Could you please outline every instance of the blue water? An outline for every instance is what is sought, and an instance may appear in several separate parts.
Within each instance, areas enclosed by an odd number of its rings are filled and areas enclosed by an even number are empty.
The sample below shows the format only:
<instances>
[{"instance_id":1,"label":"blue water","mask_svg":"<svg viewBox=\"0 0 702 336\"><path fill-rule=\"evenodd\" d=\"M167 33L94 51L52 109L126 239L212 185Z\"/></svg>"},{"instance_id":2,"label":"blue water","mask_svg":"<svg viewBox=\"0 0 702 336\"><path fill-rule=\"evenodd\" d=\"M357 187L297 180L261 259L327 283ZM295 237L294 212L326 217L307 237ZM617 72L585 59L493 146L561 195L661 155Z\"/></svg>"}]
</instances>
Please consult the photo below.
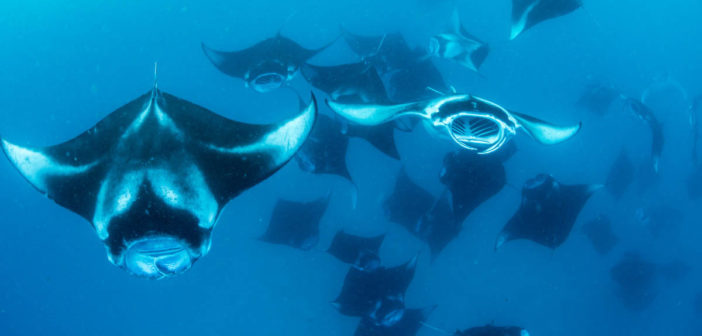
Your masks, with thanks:
<instances>
[{"instance_id":1,"label":"blue water","mask_svg":"<svg viewBox=\"0 0 702 336\"><path fill-rule=\"evenodd\" d=\"M644 193L629 193L617 203L607 193L598 193L586 204L567 242L554 251L527 241L513 241L496 253L492 248L497 234L519 205L520 193L509 186L472 213L459 236L432 263L425 245L384 217L380 204L393 187L395 175L403 165L414 180L438 196L442 189L436 178L444 155L456 147L417 128L413 133L396 133L402 163L385 157L365 142L353 139L348 155L350 173L359 186L358 204L353 210L350 186L338 177L305 174L293 163L229 203L214 230L212 251L185 274L169 280L153 281L131 276L106 261L104 247L86 221L35 192L4 158L0 165L0 335L351 335L359 319L339 315L329 303L338 293L348 267L322 252L338 229L345 228L361 234L388 233L381 252L384 264L395 265L420 252L419 268L406 296L408 307L438 306L427 322L448 331L489 323L524 326L534 335L698 335L702 324L692 302L702 288L699 202L688 201L684 181L692 167L689 156L691 138L683 103L658 97L656 111L667 136L658 181ZM0 2L0 134L16 143L31 145L55 144L75 136L118 107L152 88L154 62L158 62L158 87L230 118L250 122L270 122L297 113L296 97L285 89L262 95L244 87L242 82L220 74L201 53L200 42L225 50L241 49L280 31L308 48L322 46L337 37L339 24L357 33L373 35L400 30L410 42L423 45L427 37L444 29L450 20L451 4L407 1L276 1L224 2L180 1L52 1L25 0ZM622 146L628 148L633 160L640 163L649 156L650 136L646 125L623 111L600 117L575 108L575 102L589 78L609 81L631 95L639 95L660 76L674 78L692 96L702 92L702 26L698 25L702 7L700 1L591 0L574 13L537 26L509 42L510 0L458 2L459 12L469 30L491 44L492 50L478 76L450 62L436 62L449 82L460 91L486 97L510 108L561 123L582 120L584 127L576 139L546 148L520 135L517 154L506 163L508 184L518 188L526 179L546 171L565 183L602 183ZM609 269L629 250L637 250L656 263L680 259L692 268L679 282L666 283L651 305L642 311L628 311L614 294ZM259 242L277 197L311 200L333 190L332 203L322 222L320 243L316 250L305 252ZM670 204L685 214L676 229L655 237L634 218L636 208L656 203ZM578 227L601 212L610 216L621 242L608 256L598 255ZM313 60L317 64L334 64L355 59L351 52L339 42ZM438 335L432 330L422 329L420 335ZM299 78L294 85L309 90Z\"/></svg>"}]
</instances>

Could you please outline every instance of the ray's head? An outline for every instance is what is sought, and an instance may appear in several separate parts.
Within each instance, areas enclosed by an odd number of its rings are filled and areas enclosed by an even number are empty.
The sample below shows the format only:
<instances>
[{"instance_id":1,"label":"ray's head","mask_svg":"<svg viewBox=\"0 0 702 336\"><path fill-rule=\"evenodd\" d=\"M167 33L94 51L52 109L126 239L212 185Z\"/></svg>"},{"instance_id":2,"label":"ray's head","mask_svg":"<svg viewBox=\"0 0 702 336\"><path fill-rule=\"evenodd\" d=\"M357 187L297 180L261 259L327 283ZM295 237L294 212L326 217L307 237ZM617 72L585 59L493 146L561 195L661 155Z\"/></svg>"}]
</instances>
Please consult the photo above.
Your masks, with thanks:
<instances>
[{"instance_id":1,"label":"ray's head","mask_svg":"<svg viewBox=\"0 0 702 336\"><path fill-rule=\"evenodd\" d=\"M107 235L103 240L106 246L108 258L115 265L122 268L135 275L148 278L159 279L171 277L187 271L196 260L208 253L211 243L211 233L213 224L200 223L197 214L189 210L179 209L169 205L162 199L153 197L153 193L142 187L138 198L132 206L124 213L111 219L106 229Z\"/></svg>"},{"instance_id":2,"label":"ray's head","mask_svg":"<svg viewBox=\"0 0 702 336\"><path fill-rule=\"evenodd\" d=\"M283 87L288 80L292 79L293 75L297 72L297 67L284 64L276 60L267 60L251 68L245 75L244 79L247 87L249 87L260 93L266 93L274 90Z\"/></svg>"}]
</instances>

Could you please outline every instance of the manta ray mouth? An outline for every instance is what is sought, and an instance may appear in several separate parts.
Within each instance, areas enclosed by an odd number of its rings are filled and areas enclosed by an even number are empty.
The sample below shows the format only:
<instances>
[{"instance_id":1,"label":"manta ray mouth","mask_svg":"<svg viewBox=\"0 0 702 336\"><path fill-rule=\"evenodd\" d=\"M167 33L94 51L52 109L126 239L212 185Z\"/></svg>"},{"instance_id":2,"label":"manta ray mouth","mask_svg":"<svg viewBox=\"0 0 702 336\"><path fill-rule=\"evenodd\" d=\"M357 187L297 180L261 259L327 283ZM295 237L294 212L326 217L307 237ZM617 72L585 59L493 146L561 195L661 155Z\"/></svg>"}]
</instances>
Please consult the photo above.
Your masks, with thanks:
<instances>
[{"instance_id":1,"label":"manta ray mouth","mask_svg":"<svg viewBox=\"0 0 702 336\"><path fill-rule=\"evenodd\" d=\"M269 92L276 89L282 87L286 79L286 78L283 74L272 72L264 73L257 76L249 83L251 87L258 92L263 93Z\"/></svg>"},{"instance_id":2,"label":"manta ray mouth","mask_svg":"<svg viewBox=\"0 0 702 336\"><path fill-rule=\"evenodd\" d=\"M467 115L457 117L450 123L449 130L451 137L460 145L465 148L478 151L481 154L487 154L496 150L506 141L502 127L493 119L480 116Z\"/></svg>"},{"instance_id":3,"label":"manta ray mouth","mask_svg":"<svg viewBox=\"0 0 702 336\"><path fill-rule=\"evenodd\" d=\"M136 275L156 279L165 278L179 274L189 269L192 265L196 258L186 243L178 239L167 236L155 236L135 241L128 245L124 254L124 262L123 267Z\"/></svg>"}]
</instances>

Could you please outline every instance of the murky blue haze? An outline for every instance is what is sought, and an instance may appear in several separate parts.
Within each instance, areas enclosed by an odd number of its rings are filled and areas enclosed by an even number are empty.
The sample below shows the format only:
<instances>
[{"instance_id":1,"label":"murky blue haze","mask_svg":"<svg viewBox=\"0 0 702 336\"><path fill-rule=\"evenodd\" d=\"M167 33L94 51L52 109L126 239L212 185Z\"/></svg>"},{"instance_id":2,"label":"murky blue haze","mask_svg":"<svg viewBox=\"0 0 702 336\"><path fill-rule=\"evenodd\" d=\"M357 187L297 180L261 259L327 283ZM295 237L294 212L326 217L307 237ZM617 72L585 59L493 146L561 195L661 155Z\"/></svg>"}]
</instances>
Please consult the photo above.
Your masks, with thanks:
<instances>
[{"instance_id":1,"label":"murky blue haze","mask_svg":"<svg viewBox=\"0 0 702 336\"><path fill-rule=\"evenodd\" d=\"M426 246L384 216L380 203L392 190L397 173L403 165L413 179L436 195L443 189L437 178L444 154L456 148L448 141L432 138L421 126L411 133L396 133L401 162L387 158L365 142L354 139L348 153L349 171L359 186L358 205L353 209L351 187L339 177L305 174L293 162L267 180L238 197L226 207L214 231L212 250L183 275L158 282L131 276L106 261L104 247L86 221L36 192L4 158L0 161L0 335L352 335L358 319L339 315L329 302L337 296L348 267L323 252L338 228L365 235L387 233L381 254L385 264L396 265L420 252L417 274L407 293L408 307L438 306L427 322L448 331L489 323L524 326L534 335L700 335L702 315L694 309L694 297L702 292L700 202L687 199L685 180L692 168L690 157L691 140L685 103L663 94L651 101L667 137L658 180L644 192L629 192L618 202L605 192L595 194L582 211L567 242L554 251L527 241L515 241L494 252L496 234L519 206L521 183L541 172L550 173L564 183L602 183L623 146L637 164L648 159L651 139L646 125L624 110L598 116L576 108L575 103L590 78L609 82L636 97L663 75L675 79L692 97L702 92L702 2L691 0L589 0L575 13L538 25L514 41L509 41L510 0L486 1L455 1L466 28L493 46L479 76L451 62L435 61L449 82L461 92L473 92L510 108L561 123L583 120L582 133L564 144L546 147L517 136L518 152L505 164L509 186L470 214L460 235L432 262ZM18 144L51 145L78 135L110 112L151 88L154 62L158 62L158 87L227 117L248 122L271 122L297 113L297 98L288 89L260 94L216 70L202 53L200 42L222 50L240 49L281 31L306 47L320 47L337 37L339 25L362 35L401 31L412 44L424 46L428 37L446 28L453 8L449 2L379 1L84 1L7 0L0 2L0 134ZM320 244L308 253L259 241L277 198L311 200L332 190L332 204L322 220ZM635 250L654 262L684 261L691 269L680 281L665 283L651 305L640 311L628 310L615 295L609 269L628 251ZM609 215L621 242L606 257L597 254L580 230L581 225L601 213ZM682 211L682 221L662 234L653 235L636 220L636 209L661 202ZM311 61L316 64L335 64L358 60L340 41ZM303 92L311 89L300 77L292 84ZM419 335L440 335L426 328Z\"/></svg>"}]
</instances>

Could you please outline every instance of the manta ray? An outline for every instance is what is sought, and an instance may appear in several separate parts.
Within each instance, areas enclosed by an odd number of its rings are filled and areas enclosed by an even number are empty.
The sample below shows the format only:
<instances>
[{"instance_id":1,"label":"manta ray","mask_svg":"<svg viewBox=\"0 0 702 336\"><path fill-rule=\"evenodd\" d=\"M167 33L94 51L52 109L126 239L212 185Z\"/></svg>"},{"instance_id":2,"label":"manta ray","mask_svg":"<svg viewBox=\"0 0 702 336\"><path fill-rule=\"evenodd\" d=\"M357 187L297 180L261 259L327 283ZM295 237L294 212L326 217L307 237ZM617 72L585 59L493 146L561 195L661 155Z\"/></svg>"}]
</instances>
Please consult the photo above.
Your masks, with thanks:
<instances>
[{"instance_id":1,"label":"manta ray","mask_svg":"<svg viewBox=\"0 0 702 336\"><path fill-rule=\"evenodd\" d=\"M369 104L349 104L326 100L327 104L334 112L351 121L363 125L371 126L383 124L401 117L412 116L418 116L424 119L425 123L441 134L448 134L453 141L463 148L483 154L493 153L499 149L513 137L520 128L524 130L534 139L543 144L557 144L569 139L579 132L581 124L566 126L557 126L527 115L510 111L488 100L467 94L454 94L439 97L435 99L391 105Z\"/></svg>"},{"instance_id":2,"label":"manta ray","mask_svg":"<svg viewBox=\"0 0 702 336\"><path fill-rule=\"evenodd\" d=\"M329 196L310 202L301 202L285 200L279 200L274 207L270 222L267 230L260 239L265 242L273 244L285 245L302 250L307 251L313 248L319 242L319 226L322 218L327 209L330 197Z\"/></svg>"},{"instance_id":3,"label":"manta ray","mask_svg":"<svg viewBox=\"0 0 702 336\"><path fill-rule=\"evenodd\" d=\"M227 52L214 50L202 43L202 49L210 61L222 72L230 76L244 80L246 86L262 93L268 92L283 86L295 76L300 68L305 62L319 53L331 44L326 45L318 49L306 49L294 41L279 34L275 36L264 40L252 46L237 51Z\"/></svg>"},{"instance_id":4,"label":"manta ray","mask_svg":"<svg viewBox=\"0 0 702 336\"><path fill-rule=\"evenodd\" d=\"M371 316L377 321L388 320L404 312L404 295L414 276L417 262L417 258L415 257L404 264L393 267L379 267L369 270L361 270L354 267L350 268L344 280L341 292L333 304L341 314L348 316Z\"/></svg>"},{"instance_id":5,"label":"manta ray","mask_svg":"<svg viewBox=\"0 0 702 336\"><path fill-rule=\"evenodd\" d=\"M24 147L2 139L2 150L13 165L30 184L55 202L88 220L106 246L108 258L112 263L136 275L152 278L164 278L184 272L199 258L208 253L211 245L211 233L224 206L236 196L267 178L288 162L303 144L315 121L317 111L315 99L298 115L286 121L267 125L247 124L227 119L202 107L160 90L155 84L152 89L106 116L93 127L69 141L48 147Z\"/></svg>"},{"instance_id":6,"label":"manta ray","mask_svg":"<svg viewBox=\"0 0 702 336\"><path fill-rule=\"evenodd\" d=\"M594 114L601 116L605 115L609 110L611 105L618 99L622 97L621 93L611 85L600 83L589 83L586 87L576 104L580 107Z\"/></svg>"},{"instance_id":7,"label":"manta ray","mask_svg":"<svg viewBox=\"0 0 702 336\"><path fill-rule=\"evenodd\" d=\"M508 241L519 239L526 239L547 247L554 249L563 244L569 235L576 220L582 208L593 193L604 186L598 185L564 185L548 174L540 174L525 183L522 189L522 198L520 207L499 234L495 246L496 250Z\"/></svg>"},{"instance_id":8,"label":"manta ray","mask_svg":"<svg viewBox=\"0 0 702 336\"><path fill-rule=\"evenodd\" d=\"M330 246L327 252L339 260L345 263L350 264L355 268L362 271L367 271L375 269L380 266L379 250L385 236L381 235L373 237L361 237L346 233L343 230L336 233Z\"/></svg>"},{"instance_id":9,"label":"manta ray","mask_svg":"<svg viewBox=\"0 0 702 336\"><path fill-rule=\"evenodd\" d=\"M512 9L511 32L510 39L513 40L528 29L542 22L568 14L583 6L581 0L512 0Z\"/></svg>"},{"instance_id":10,"label":"manta ray","mask_svg":"<svg viewBox=\"0 0 702 336\"><path fill-rule=\"evenodd\" d=\"M490 49L487 44L471 34L461 24L458 12L454 10L452 18L452 25L449 31L434 36L430 39L429 54L445 59L453 61L473 71L477 72L480 67L488 55Z\"/></svg>"}]
</instances>

